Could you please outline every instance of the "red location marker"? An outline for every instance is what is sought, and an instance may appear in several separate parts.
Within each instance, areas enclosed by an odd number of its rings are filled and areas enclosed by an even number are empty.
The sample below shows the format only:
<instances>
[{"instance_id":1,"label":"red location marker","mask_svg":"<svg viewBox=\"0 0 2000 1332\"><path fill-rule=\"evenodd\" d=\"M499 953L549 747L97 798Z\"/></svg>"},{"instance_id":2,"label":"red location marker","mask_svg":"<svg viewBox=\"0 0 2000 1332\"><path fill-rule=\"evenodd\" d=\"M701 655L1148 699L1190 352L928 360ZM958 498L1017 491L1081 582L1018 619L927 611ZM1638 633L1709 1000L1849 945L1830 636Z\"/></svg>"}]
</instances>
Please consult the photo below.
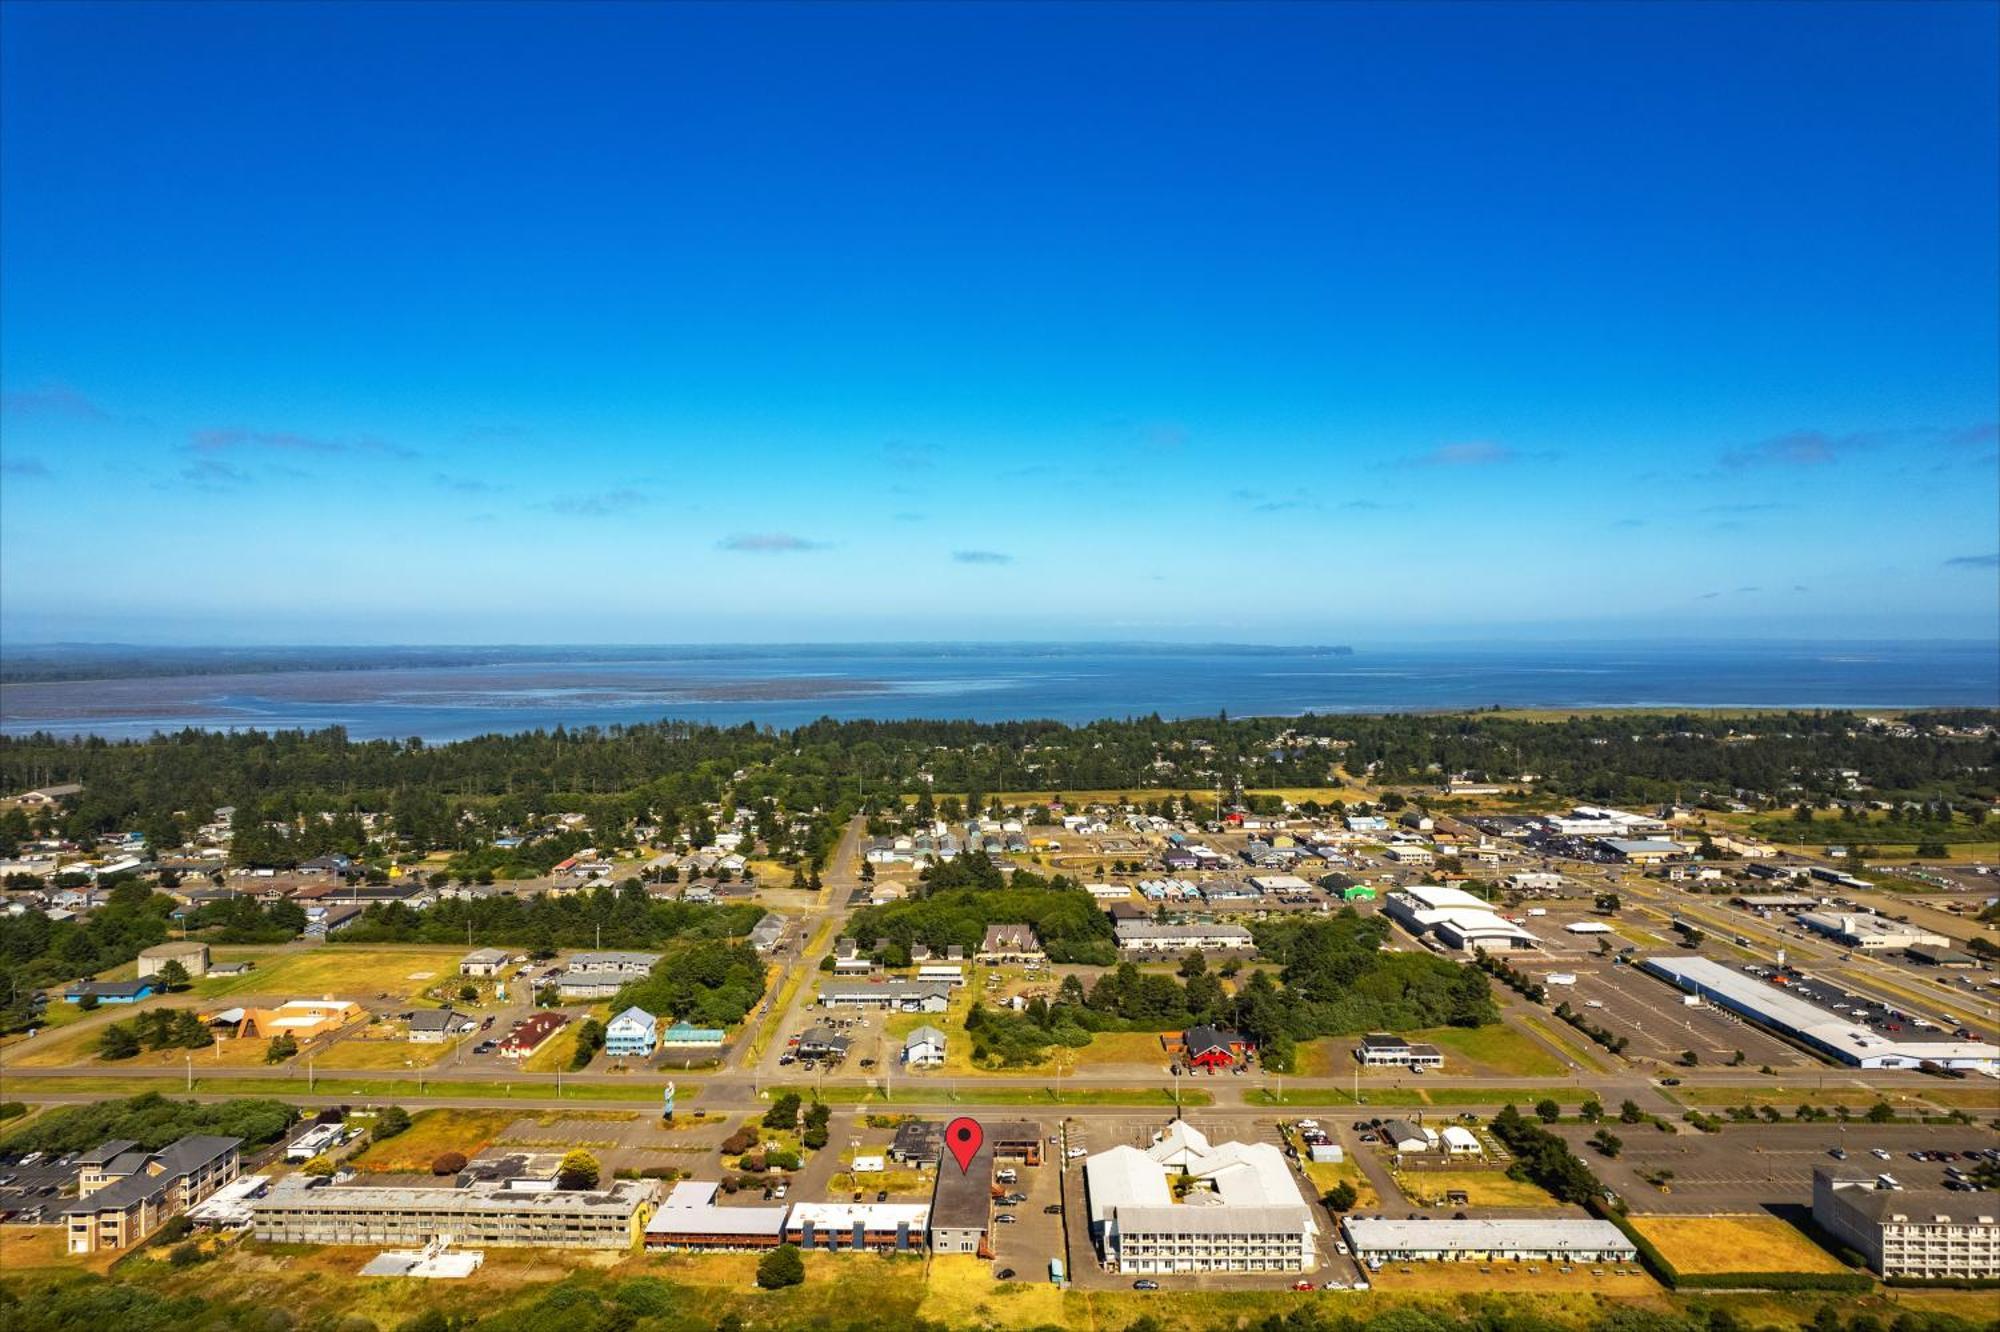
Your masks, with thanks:
<instances>
[{"instance_id":1,"label":"red location marker","mask_svg":"<svg viewBox=\"0 0 2000 1332\"><path fill-rule=\"evenodd\" d=\"M962 1173L968 1171L970 1163L983 1142L983 1130L978 1122L968 1117L961 1117L951 1121L945 1129L945 1144L953 1159L959 1164Z\"/></svg>"}]
</instances>

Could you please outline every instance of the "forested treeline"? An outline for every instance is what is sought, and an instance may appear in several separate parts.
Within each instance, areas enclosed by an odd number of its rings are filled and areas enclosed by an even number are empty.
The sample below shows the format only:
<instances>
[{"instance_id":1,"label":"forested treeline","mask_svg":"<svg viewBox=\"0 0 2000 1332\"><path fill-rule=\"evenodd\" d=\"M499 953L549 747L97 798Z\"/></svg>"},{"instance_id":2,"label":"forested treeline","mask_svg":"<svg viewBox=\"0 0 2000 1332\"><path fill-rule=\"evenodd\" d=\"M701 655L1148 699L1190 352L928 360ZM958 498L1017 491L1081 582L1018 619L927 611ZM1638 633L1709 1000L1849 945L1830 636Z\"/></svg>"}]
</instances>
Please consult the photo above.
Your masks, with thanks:
<instances>
[{"instance_id":1,"label":"forested treeline","mask_svg":"<svg viewBox=\"0 0 2000 1332\"><path fill-rule=\"evenodd\" d=\"M156 845L178 844L182 821L233 804L240 824L268 820L298 824L304 853L351 848L360 830L337 817L365 812L386 816L399 835L426 847L464 849L480 845L496 827L518 826L559 811L584 812L601 837L647 818L670 830L689 824L694 809L725 796L787 812L849 808L915 792L1065 791L1323 784L1339 766L1386 783L1430 783L1457 772L1503 784L1531 772L1540 791L1575 799L1645 801L1749 790L1783 802L1848 794L1839 769L1860 770L1877 791L1929 800L1992 797L2000 787L2000 740L1928 734L1931 721L1994 723L2000 713L1929 714L1909 718L1922 733L1899 738L1848 712L1794 712L1726 720L1693 714L1618 714L1539 721L1491 713L1186 720L1147 717L1070 727L1051 722L821 721L787 732L678 723L495 735L435 746L416 741L352 741L341 731L224 734L191 729L142 741L0 736L0 790L79 781L86 789L59 822L71 836L141 828ZM1339 748L1280 740L1286 735L1340 741Z\"/></svg>"}]
</instances>

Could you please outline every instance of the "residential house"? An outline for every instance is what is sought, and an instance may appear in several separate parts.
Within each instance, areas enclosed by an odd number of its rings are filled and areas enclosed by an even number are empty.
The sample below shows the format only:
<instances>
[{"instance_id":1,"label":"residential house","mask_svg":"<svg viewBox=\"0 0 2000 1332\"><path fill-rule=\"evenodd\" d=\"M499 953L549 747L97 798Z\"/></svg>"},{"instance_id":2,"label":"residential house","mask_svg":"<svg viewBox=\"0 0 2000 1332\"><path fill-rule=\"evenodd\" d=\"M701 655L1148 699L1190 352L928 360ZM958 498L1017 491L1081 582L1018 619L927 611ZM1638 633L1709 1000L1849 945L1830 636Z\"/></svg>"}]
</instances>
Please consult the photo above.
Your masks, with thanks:
<instances>
[{"instance_id":1,"label":"residential house","mask_svg":"<svg viewBox=\"0 0 2000 1332\"><path fill-rule=\"evenodd\" d=\"M611 1018L606 1025L604 1047L606 1054L615 1057L648 1057L653 1054L658 1042L657 1018L643 1009L633 1006Z\"/></svg>"}]
</instances>

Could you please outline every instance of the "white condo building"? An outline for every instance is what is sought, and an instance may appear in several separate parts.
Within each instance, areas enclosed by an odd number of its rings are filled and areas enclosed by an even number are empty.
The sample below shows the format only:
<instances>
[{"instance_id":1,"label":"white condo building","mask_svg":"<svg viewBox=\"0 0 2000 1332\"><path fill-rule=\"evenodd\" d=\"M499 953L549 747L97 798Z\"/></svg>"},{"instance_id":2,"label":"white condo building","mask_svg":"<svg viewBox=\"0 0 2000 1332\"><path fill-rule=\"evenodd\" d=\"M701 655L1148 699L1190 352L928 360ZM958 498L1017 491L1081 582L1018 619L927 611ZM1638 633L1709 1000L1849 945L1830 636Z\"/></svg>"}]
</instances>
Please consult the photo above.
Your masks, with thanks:
<instances>
[{"instance_id":1,"label":"white condo building","mask_svg":"<svg viewBox=\"0 0 2000 1332\"><path fill-rule=\"evenodd\" d=\"M1184 1121L1177 1121L1147 1150L1121 1145L1086 1159L1085 1179L1091 1226L1107 1271L1125 1274L1223 1272L1306 1272L1315 1268L1317 1225L1280 1150L1274 1144L1229 1142L1214 1145ZM1185 1182L1185 1191L1176 1199L1175 1185Z\"/></svg>"}]
</instances>

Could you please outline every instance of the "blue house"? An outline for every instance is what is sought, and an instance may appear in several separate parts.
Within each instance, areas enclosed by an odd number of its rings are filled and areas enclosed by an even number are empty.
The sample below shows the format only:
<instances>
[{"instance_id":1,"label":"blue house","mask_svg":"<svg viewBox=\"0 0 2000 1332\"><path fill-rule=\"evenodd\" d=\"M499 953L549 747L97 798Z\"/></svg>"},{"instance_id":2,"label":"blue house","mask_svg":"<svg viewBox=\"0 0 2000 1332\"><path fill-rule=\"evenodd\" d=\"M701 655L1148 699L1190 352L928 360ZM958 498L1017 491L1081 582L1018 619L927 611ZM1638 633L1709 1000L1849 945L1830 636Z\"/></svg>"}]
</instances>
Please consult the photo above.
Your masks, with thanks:
<instances>
[{"instance_id":1,"label":"blue house","mask_svg":"<svg viewBox=\"0 0 2000 1332\"><path fill-rule=\"evenodd\" d=\"M614 1056L650 1056L654 1051L656 1043L657 1021L653 1015L635 1006L615 1015L606 1026L604 1048L607 1054Z\"/></svg>"},{"instance_id":2,"label":"blue house","mask_svg":"<svg viewBox=\"0 0 2000 1332\"><path fill-rule=\"evenodd\" d=\"M94 996L97 1002L104 1004L130 1004L140 1002L155 993L155 979L117 982L85 981L76 982L65 989L63 997L66 1002L79 1003L87 996Z\"/></svg>"}]
</instances>

